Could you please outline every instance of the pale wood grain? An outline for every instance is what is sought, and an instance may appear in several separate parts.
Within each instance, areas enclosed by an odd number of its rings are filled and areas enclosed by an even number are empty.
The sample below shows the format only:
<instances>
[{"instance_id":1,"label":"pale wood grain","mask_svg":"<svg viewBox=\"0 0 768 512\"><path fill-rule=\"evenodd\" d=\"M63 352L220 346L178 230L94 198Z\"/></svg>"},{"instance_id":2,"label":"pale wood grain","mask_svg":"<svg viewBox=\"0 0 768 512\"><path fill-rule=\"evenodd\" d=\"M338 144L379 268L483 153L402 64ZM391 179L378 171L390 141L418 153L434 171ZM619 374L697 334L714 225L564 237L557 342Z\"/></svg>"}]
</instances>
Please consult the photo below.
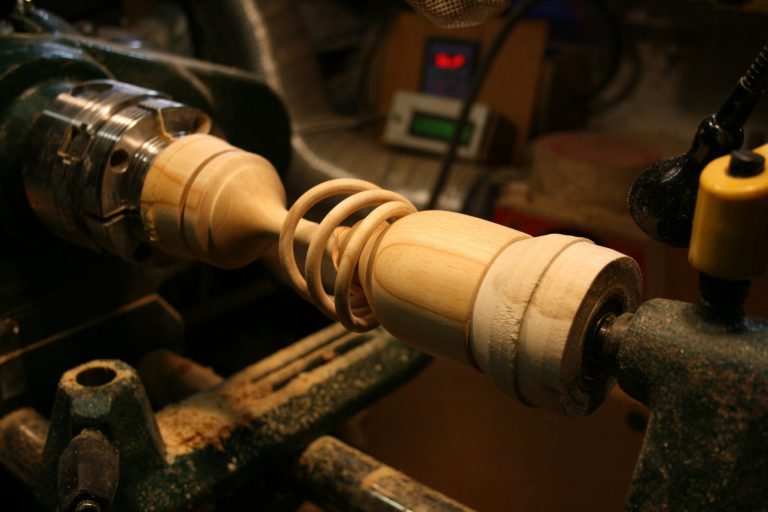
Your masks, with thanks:
<instances>
[{"instance_id":1,"label":"pale wood grain","mask_svg":"<svg viewBox=\"0 0 768 512\"><path fill-rule=\"evenodd\" d=\"M603 307L608 301L616 301L622 311L633 311L639 304L643 293L639 269L633 260L613 250L598 246L585 239L561 235L547 235L513 244L494 262L481 285L473 314L472 343L479 366L503 389L518 396L523 402L573 416L581 416L590 412L604 399L613 383L606 378L587 383L582 374L582 357L589 330Z\"/></svg>"},{"instance_id":2,"label":"pale wood grain","mask_svg":"<svg viewBox=\"0 0 768 512\"><path fill-rule=\"evenodd\" d=\"M155 159L143 186L141 202L142 218L150 240L161 250L180 257L198 259L223 268L237 268L256 260L276 240L287 212L284 188L276 171L267 160L257 155L240 150L211 135L191 135L175 141ZM301 239L310 240L316 226L303 222L298 230Z\"/></svg>"},{"instance_id":3,"label":"pale wood grain","mask_svg":"<svg viewBox=\"0 0 768 512\"><path fill-rule=\"evenodd\" d=\"M585 414L601 402L612 383L606 379L585 384L581 360L587 333L604 304L614 300L621 310L632 310L640 301L641 287L638 267L632 259L582 238L559 235L536 237L471 216L442 211L417 212L408 199L367 182L352 179L332 180L312 189L286 211L284 190L275 169L264 159L233 147L210 135L192 135L175 141L154 160L142 189L142 217L148 237L156 249L184 258L193 258L229 269L251 263L279 239L281 263L295 289L329 316L355 331L369 330L380 322L391 334L429 353L480 369L503 389L518 396L523 402L574 416ZM349 195L334 208L319 225L301 219L316 203L337 195ZM332 262L338 271L329 293L321 279L323 260ZM305 265L298 265L293 254L295 242L309 246ZM341 226L352 215L364 208L375 209L352 227Z\"/></svg>"},{"instance_id":4,"label":"pale wood grain","mask_svg":"<svg viewBox=\"0 0 768 512\"><path fill-rule=\"evenodd\" d=\"M440 211L426 211L412 214L394 223L379 238L374 255L361 279L374 312L383 326L394 335L417 346L428 353L437 354L464 364L472 364L467 342L468 327L476 292L490 263L506 246L520 239L529 238L526 234L476 218L456 213Z\"/></svg>"}]
</instances>

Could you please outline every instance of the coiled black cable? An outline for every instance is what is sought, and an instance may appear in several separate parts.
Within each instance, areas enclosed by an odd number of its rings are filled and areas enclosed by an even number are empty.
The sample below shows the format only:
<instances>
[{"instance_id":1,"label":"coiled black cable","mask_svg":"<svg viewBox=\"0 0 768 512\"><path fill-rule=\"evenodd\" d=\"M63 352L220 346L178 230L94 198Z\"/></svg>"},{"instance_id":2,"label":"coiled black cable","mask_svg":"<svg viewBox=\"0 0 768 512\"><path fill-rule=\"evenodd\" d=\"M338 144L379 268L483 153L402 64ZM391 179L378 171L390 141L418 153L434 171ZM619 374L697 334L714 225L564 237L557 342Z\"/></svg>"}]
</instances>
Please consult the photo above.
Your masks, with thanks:
<instances>
[{"instance_id":1,"label":"coiled black cable","mask_svg":"<svg viewBox=\"0 0 768 512\"><path fill-rule=\"evenodd\" d=\"M536 4L538 0L523 0L514 6L492 42L474 75L467 93L462 102L460 113L456 121L448 146L441 163L441 167L433 188L431 196L426 209L434 209L446 183L451 168L455 160L462 133L468 119L470 111L475 101L491 67L499 51L511 32L530 9Z\"/></svg>"}]
</instances>

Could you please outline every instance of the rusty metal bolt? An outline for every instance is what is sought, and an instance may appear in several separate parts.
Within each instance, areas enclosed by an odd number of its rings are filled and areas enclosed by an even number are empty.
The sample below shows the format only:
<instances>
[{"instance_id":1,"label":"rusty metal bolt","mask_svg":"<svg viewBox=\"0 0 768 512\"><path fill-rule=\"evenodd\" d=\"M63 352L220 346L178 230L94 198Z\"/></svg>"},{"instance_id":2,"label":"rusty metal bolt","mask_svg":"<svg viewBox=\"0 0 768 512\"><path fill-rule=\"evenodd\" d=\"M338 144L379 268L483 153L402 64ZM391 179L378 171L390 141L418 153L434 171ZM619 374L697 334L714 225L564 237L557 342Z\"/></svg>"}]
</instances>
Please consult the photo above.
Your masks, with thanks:
<instances>
[{"instance_id":1,"label":"rusty metal bolt","mask_svg":"<svg viewBox=\"0 0 768 512\"><path fill-rule=\"evenodd\" d=\"M62 454L59 461L58 488L60 510L70 512L100 512L109 508L114 497L119 478L119 452L100 431L93 429L85 429L72 440Z\"/></svg>"}]
</instances>

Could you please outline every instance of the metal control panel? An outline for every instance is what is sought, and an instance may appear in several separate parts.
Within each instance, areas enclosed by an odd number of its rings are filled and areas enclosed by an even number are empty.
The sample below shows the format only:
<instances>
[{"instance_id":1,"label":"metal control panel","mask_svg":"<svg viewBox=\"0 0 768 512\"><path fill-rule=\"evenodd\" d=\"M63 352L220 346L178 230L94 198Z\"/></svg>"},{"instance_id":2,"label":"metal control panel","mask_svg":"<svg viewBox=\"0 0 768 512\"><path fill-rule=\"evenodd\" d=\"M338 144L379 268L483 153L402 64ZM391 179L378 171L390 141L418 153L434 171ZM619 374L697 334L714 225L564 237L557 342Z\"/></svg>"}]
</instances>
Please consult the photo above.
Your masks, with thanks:
<instances>
[{"instance_id":1,"label":"metal control panel","mask_svg":"<svg viewBox=\"0 0 768 512\"><path fill-rule=\"evenodd\" d=\"M402 147L440 154L444 153L455 128L461 105L459 100L406 91L397 91L384 133L384 142ZM462 130L457 154L459 157L474 160L483 160L487 153L489 136L495 122L495 116L487 105L477 104L472 107L467 123Z\"/></svg>"}]
</instances>

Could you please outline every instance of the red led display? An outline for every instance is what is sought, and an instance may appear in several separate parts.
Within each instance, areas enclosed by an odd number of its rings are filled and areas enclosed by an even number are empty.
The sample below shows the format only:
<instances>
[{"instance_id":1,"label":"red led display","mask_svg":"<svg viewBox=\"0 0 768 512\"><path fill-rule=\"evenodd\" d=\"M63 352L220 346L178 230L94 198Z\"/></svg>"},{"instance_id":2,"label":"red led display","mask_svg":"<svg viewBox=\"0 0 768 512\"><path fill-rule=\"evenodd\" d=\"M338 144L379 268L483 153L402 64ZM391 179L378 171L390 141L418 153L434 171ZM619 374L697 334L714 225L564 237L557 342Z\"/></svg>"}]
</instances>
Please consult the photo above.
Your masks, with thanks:
<instances>
[{"instance_id":1,"label":"red led display","mask_svg":"<svg viewBox=\"0 0 768 512\"><path fill-rule=\"evenodd\" d=\"M466 57L462 54L458 54L450 55L444 52L439 52L434 55L434 64L439 69L454 69L452 70L461 69L466 63Z\"/></svg>"},{"instance_id":2,"label":"red led display","mask_svg":"<svg viewBox=\"0 0 768 512\"><path fill-rule=\"evenodd\" d=\"M479 48L477 41L458 39L428 38L425 44L420 91L430 94L447 97L462 98L466 95L477 59Z\"/></svg>"}]
</instances>

